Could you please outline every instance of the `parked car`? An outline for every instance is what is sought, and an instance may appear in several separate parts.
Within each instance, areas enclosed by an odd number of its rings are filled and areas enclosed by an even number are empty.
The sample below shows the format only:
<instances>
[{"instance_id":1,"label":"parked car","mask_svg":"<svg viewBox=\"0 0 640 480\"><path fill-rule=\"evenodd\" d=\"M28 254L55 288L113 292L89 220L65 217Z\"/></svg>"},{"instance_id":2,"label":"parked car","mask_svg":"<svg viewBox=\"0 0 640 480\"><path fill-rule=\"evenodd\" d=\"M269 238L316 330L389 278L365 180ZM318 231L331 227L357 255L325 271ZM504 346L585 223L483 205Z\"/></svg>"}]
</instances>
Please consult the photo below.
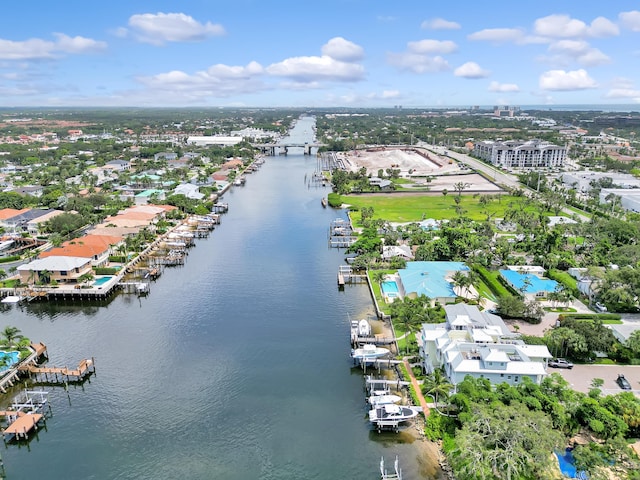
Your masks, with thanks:
<instances>
[{"instance_id":1,"label":"parked car","mask_svg":"<svg viewBox=\"0 0 640 480\"><path fill-rule=\"evenodd\" d=\"M561 358L557 358L549 361L548 366L550 367L557 368L561 368L572 369L574 365L573 364L573 363L565 359Z\"/></svg>"},{"instance_id":2,"label":"parked car","mask_svg":"<svg viewBox=\"0 0 640 480\"><path fill-rule=\"evenodd\" d=\"M619 374L616 380L616 381L620 387L624 390L632 390L631 385L629 381L627 380L623 374Z\"/></svg>"},{"instance_id":3,"label":"parked car","mask_svg":"<svg viewBox=\"0 0 640 480\"><path fill-rule=\"evenodd\" d=\"M595 308L598 312L603 313L607 312L607 307L603 304L599 302L596 302L595 304Z\"/></svg>"}]
</instances>

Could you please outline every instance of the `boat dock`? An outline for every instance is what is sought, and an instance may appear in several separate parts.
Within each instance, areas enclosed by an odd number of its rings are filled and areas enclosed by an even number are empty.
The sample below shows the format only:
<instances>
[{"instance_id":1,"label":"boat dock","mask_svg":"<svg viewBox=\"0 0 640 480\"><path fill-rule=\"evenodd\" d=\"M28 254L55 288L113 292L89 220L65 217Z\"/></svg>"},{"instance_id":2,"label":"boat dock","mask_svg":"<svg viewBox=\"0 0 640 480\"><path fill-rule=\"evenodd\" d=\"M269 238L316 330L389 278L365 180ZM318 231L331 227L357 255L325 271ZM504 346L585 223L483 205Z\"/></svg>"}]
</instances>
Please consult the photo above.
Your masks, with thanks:
<instances>
[{"instance_id":1,"label":"boat dock","mask_svg":"<svg viewBox=\"0 0 640 480\"><path fill-rule=\"evenodd\" d=\"M37 390L35 391L26 391L22 392L14 399L9 410L0 411L0 416L4 417L8 425L2 431L3 439L14 439L18 440L27 438L30 432L37 429L40 422L45 418L44 409L48 402L48 391Z\"/></svg>"},{"instance_id":2,"label":"boat dock","mask_svg":"<svg viewBox=\"0 0 640 480\"><path fill-rule=\"evenodd\" d=\"M353 272L353 268L349 265L340 265L338 272L338 285L343 286L348 283L348 284L367 283L368 279L367 275L355 274Z\"/></svg>"},{"instance_id":3,"label":"boat dock","mask_svg":"<svg viewBox=\"0 0 640 480\"><path fill-rule=\"evenodd\" d=\"M36 381L51 383L62 383L66 384L75 381L81 381L86 377L95 372L95 363L93 358L89 359L84 359L80 361L77 368L73 369L66 367L44 367L31 364L25 365L18 367L18 372L28 374L30 378L35 377Z\"/></svg>"},{"instance_id":4,"label":"boat dock","mask_svg":"<svg viewBox=\"0 0 640 480\"><path fill-rule=\"evenodd\" d=\"M394 463L394 472L390 473L385 469L384 458L385 457L381 457L380 466L381 480L402 480L402 471L399 467L399 462L397 454Z\"/></svg>"}]
</instances>

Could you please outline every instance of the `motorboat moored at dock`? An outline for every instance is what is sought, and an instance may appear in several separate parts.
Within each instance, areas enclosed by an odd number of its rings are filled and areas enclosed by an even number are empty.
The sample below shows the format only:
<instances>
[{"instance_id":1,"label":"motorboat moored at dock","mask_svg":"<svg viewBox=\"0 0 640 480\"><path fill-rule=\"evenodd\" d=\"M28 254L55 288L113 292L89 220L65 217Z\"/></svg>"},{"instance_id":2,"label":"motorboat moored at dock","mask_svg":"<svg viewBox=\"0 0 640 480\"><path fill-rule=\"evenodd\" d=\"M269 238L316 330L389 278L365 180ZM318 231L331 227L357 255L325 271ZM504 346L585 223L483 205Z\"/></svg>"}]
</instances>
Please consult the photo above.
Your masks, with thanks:
<instances>
[{"instance_id":1,"label":"motorboat moored at dock","mask_svg":"<svg viewBox=\"0 0 640 480\"><path fill-rule=\"evenodd\" d=\"M371 395L368 399L368 403L374 406L378 406L388 404L395 404L399 403L402 399L402 397L398 395L392 394L384 394L382 395Z\"/></svg>"},{"instance_id":2,"label":"motorboat moored at dock","mask_svg":"<svg viewBox=\"0 0 640 480\"><path fill-rule=\"evenodd\" d=\"M364 362L374 360L389 354L390 350L386 348L382 347L378 347L372 344L365 344L359 348L353 349L351 355L354 360L358 360Z\"/></svg>"},{"instance_id":3,"label":"motorboat moored at dock","mask_svg":"<svg viewBox=\"0 0 640 480\"><path fill-rule=\"evenodd\" d=\"M397 430L400 423L413 419L420 413L422 407L402 406L394 404L384 404L374 408L369 411L369 421L378 427L378 431L384 428L392 428Z\"/></svg>"}]
</instances>

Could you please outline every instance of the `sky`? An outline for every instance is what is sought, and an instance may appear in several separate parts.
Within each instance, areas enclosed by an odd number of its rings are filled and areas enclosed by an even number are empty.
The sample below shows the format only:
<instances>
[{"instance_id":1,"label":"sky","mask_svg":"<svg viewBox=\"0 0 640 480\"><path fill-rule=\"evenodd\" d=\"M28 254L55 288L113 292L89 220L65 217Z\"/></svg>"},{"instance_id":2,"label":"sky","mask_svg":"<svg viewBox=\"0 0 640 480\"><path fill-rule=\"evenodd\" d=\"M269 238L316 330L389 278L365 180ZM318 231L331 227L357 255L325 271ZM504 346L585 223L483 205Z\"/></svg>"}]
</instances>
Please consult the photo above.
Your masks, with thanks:
<instances>
[{"instance_id":1,"label":"sky","mask_svg":"<svg viewBox=\"0 0 640 480\"><path fill-rule=\"evenodd\" d=\"M0 107L40 106L241 107L459 107L498 105L547 105L640 104L640 1L540 0L534 2L514 0L384 0L285 0L77 1L31 0L27 2L3 2L0 20Z\"/></svg>"}]
</instances>

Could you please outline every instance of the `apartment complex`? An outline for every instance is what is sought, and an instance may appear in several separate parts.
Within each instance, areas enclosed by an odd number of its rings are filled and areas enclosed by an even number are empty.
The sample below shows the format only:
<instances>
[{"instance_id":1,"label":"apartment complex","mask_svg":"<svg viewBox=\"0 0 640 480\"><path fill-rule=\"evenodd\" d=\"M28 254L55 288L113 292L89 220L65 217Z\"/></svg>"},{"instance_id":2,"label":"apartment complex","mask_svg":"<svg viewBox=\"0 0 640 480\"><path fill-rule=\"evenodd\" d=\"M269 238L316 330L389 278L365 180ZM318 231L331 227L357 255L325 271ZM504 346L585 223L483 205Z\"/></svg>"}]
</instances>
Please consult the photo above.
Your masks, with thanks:
<instances>
[{"instance_id":1,"label":"apartment complex","mask_svg":"<svg viewBox=\"0 0 640 480\"><path fill-rule=\"evenodd\" d=\"M520 141L513 140L504 142L494 141L484 141L474 143L473 152L475 156L501 168L524 168L559 167L563 165L566 159L566 148L539 140Z\"/></svg>"}]
</instances>

